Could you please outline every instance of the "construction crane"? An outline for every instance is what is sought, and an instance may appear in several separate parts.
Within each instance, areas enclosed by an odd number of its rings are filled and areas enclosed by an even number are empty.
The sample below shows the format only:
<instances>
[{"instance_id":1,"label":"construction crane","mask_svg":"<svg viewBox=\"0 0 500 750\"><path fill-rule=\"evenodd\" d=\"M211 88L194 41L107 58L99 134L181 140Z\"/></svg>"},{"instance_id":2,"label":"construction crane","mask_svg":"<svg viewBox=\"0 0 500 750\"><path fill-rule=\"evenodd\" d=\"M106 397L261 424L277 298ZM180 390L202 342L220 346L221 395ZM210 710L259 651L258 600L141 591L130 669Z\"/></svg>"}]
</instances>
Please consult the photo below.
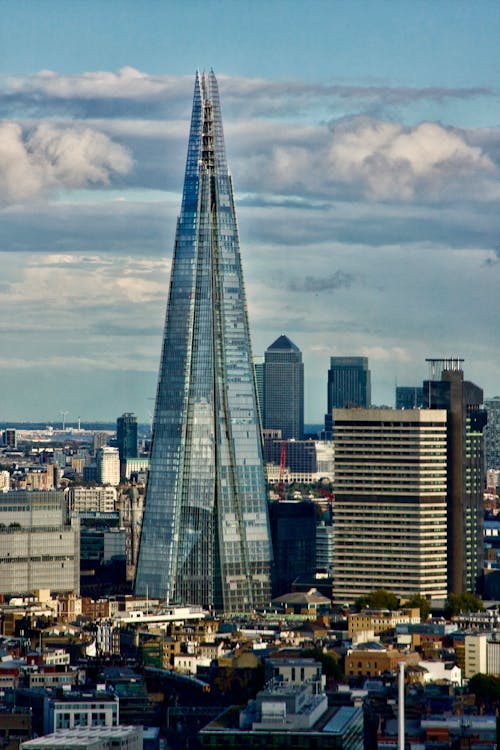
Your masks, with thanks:
<instances>
[{"instance_id":1,"label":"construction crane","mask_svg":"<svg viewBox=\"0 0 500 750\"><path fill-rule=\"evenodd\" d=\"M286 458L286 440L282 440L281 447L280 457L279 474L279 479L277 488L277 492L279 500L282 501L284 500L284 481Z\"/></svg>"}]
</instances>

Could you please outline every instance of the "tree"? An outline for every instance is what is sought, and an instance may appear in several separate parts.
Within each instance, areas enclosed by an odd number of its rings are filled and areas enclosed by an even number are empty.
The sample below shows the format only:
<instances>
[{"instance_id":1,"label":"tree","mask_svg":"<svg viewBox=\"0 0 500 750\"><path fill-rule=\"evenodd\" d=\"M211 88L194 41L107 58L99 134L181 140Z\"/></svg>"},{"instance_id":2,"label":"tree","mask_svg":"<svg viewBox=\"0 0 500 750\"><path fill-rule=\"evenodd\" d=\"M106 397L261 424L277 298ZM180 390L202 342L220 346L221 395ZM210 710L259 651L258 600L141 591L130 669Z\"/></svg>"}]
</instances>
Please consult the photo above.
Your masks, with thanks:
<instances>
[{"instance_id":1,"label":"tree","mask_svg":"<svg viewBox=\"0 0 500 750\"><path fill-rule=\"evenodd\" d=\"M380 609L397 610L399 606L399 601L396 595L384 589L379 589L361 597L355 601L355 606L358 612L365 608Z\"/></svg>"},{"instance_id":2,"label":"tree","mask_svg":"<svg viewBox=\"0 0 500 750\"><path fill-rule=\"evenodd\" d=\"M480 598L471 592L463 592L459 594L449 594L446 601L444 612L446 618L450 618L462 612L480 612L484 611L484 606Z\"/></svg>"},{"instance_id":3,"label":"tree","mask_svg":"<svg viewBox=\"0 0 500 750\"><path fill-rule=\"evenodd\" d=\"M422 620L426 620L431 611L431 607L429 601L423 596L419 594L415 594L405 602L403 606L406 608L419 608Z\"/></svg>"},{"instance_id":4,"label":"tree","mask_svg":"<svg viewBox=\"0 0 500 750\"><path fill-rule=\"evenodd\" d=\"M321 663L323 672L326 677L328 682L341 680L343 676L342 670L337 660L331 654L323 652L322 648L317 647L304 650L300 653L303 658L311 658Z\"/></svg>"},{"instance_id":5,"label":"tree","mask_svg":"<svg viewBox=\"0 0 500 750\"><path fill-rule=\"evenodd\" d=\"M476 706L485 705L488 709L498 705L500 701L500 677L478 673L469 680L468 688L469 692L475 695Z\"/></svg>"}]
</instances>

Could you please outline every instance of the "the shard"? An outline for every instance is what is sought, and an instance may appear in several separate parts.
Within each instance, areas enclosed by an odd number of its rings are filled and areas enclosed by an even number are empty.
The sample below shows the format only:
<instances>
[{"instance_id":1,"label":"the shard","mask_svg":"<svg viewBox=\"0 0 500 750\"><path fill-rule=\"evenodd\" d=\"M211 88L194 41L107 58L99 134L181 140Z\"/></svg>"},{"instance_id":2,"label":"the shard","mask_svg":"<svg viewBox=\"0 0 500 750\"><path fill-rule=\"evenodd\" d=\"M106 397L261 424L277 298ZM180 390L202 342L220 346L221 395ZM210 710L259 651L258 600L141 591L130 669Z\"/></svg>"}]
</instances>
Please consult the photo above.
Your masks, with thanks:
<instances>
[{"instance_id":1,"label":"the shard","mask_svg":"<svg viewBox=\"0 0 500 750\"><path fill-rule=\"evenodd\" d=\"M171 603L199 604L222 612L248 612L270 602L272 557L257 401L231 176L227 165L216 76L212 72L196 77L181 213L178 219L154 418L150 468L135 583L135 593L164 599Z\"/></svg>"}]
</instances>

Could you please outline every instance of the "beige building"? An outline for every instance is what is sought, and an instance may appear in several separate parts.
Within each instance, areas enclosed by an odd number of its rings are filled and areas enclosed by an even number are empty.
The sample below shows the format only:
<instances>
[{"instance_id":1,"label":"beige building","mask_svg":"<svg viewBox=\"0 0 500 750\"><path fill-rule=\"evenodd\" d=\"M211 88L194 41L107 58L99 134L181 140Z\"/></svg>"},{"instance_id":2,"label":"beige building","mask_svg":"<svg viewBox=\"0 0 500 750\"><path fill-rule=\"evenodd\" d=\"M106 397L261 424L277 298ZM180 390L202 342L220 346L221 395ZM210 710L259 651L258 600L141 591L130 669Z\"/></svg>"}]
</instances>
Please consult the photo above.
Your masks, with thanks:
<instances>
[{"instance_id":1,"label":"beige building","mask_svg":"<svg viewBox=\"0 0 500 750\"><path fill-rule=\"evenodd\" d=\"M104 512L106 513L115 511L115 506L117 499L117 491L115 487L111 486L101 487L70 487L67 491L68 503L70 511L74 513L89 512Z\"/></svg>"},{"instance_id":2,"label":"beige building","mask_svg":"<svg viewBox=\"0 0 500 750\"><path fill-rule=\"evenodd\" d=\"M395 611L383 610L364 610L358 613L347 614L348 630L349 639L352 639L356 634L364 632L372 632L376 635L395 628L399 624L406 624L421 623L420 611L417 607Z\"/></svg>"},{"instance_id":3,"label":"beige building","mask_svg":"<svg viewBox=\"0 0 500 750\"><path fill-rule=\"evenodd\" d=\"M473 634L466 634L465 639L465 659L464 678L469 679L476 674L481 673L487 673L487 653L488 641L491 637L491 633L475 633Z\"/></svg>"},{"instance_id":4,"label":"beige building","mask_svg":"<svg viewBox=\"0 0 500 750\"><path fill-rule=\"evenodd\" d=\"M97 474L99 483L103 485L111 485L117 487L120 483L120 461L118 448L105 446L106 447L99 448L96 452Z\"/></svg>"},{"instance_id":5,"label":"beige building","mask_svg":"<svg viewBox=\"0 0 500 750\"><path fill-rule=\"evenodd\" d=\"M371 591L383 588L403 598L418 594L432 599L445 598L447 590L447 493L446 410L352 409L334 409L335 463L335 503L333 513L334 539L334 573L333 598L338 602L351 602Z\"/></svg>"}]
</instances>

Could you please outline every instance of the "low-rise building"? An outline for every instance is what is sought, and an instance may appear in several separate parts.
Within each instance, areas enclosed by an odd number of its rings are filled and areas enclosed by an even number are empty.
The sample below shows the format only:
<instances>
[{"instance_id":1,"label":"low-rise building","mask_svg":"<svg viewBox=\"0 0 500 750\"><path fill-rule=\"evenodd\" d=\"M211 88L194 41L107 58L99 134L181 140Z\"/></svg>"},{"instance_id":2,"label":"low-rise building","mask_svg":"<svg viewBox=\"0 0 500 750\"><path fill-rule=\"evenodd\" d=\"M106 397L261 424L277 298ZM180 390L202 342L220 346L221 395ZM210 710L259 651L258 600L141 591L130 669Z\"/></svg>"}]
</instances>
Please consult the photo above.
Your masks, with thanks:
<instances>
[{"instance_id":1,"label":"low-rise building","mask_svg":"<svg viewBox=\"0 0 500 750\"><path fill-rule=\"evenodd\" d=\"M67 729L21 743L21 750L143 750L143 726L122 726L108 726L78 727L71 729Z\"/></svg>"},{"instance_id":2,"label":"low-rise building","mask_svg":"<svg viewBox=\"0 0 500 750\"><path fill-rule=\"evenodd\" d=\"M395 611L367 609L357 613L351 613L347 615L348 631L349 638L352 639L358 632L369 631L373 631L375 635L393 629L398 625L403 624L416 624L421 622L420 611L417 607Z\"/></svg>"}]
</instances>

